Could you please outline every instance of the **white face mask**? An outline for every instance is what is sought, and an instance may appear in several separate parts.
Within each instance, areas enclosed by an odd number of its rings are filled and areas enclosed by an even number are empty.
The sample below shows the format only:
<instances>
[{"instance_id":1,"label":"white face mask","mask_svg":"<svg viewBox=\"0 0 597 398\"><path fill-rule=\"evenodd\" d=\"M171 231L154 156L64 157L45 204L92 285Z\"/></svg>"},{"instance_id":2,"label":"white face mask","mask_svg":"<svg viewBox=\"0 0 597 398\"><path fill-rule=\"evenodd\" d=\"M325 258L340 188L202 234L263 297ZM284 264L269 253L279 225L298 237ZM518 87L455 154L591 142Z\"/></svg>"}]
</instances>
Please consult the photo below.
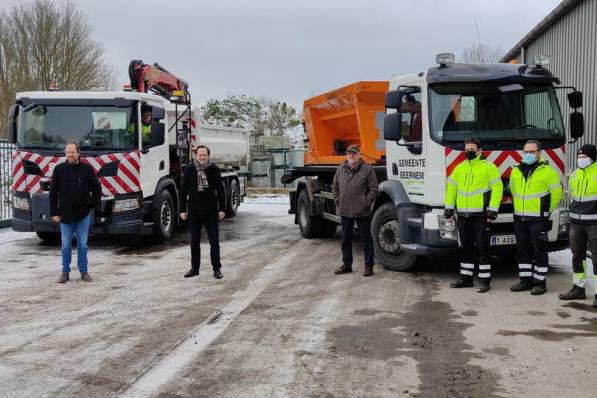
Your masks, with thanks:
<instances>
[{"instance_id":1,"label":"white face mask","mask_svg":"<svg viewBox=\"0 0 597 398\"><path fill-rule=\"evenodd\" d=\"M583 169L587 167L593 163L592 159L588 157L584 157L582 158L578 158L577 161L578 167L583 168Z\"/></svg>"}]
</instances>

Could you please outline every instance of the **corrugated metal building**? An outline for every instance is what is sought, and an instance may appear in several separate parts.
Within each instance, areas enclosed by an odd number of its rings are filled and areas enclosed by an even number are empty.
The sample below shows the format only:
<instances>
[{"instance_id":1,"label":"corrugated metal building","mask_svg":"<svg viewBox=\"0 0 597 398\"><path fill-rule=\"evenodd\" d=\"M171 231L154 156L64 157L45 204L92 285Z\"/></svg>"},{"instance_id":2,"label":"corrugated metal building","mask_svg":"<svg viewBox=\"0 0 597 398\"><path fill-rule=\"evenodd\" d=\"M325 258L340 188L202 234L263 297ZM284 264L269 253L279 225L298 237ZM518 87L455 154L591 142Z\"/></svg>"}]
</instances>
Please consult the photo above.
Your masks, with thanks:
<instances>
[{"instance_id":1,"label":"corrugated metal building","mask_svg":"<svg viewBox=\"0 0 597 398\"><path fill-rule=\"evenodd\" d=\"M567 146L568 167L576 167L575 154L580 145L587 143L597 144L597 0L565 0L559 5L504 56L501 62L508 62L514 59L523 64L532 64L535 55L549 55L552 63L547 67L552 73L560 78L563 86L573 86L583 92L583 106L582 111L585 118L585 135L575 144ZM566 98L566 91L558 89L558 96L566 126L567 134L568 130L570 109Z\"/></svg>"}]
</instances>

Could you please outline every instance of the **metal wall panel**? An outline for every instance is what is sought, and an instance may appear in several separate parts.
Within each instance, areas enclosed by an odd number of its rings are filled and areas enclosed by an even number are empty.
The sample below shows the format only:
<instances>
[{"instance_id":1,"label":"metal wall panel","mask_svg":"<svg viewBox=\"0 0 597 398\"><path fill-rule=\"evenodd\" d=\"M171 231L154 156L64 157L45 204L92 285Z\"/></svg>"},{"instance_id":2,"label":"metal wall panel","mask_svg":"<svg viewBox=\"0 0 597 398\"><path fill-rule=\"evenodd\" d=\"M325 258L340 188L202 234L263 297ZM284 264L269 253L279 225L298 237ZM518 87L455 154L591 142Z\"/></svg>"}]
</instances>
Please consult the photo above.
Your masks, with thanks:
<instances>
[{"instance_id":1,"label":"metal wall panel","mask_svg":"<svg viewBox=\"0 0 597 398\"><path fill-rule=\"evenodd\" d=\"M584 0L530 44L524 48L524 63L532 63L535 55L549 55L551 59L550 70L560 78L563 86L574 86L583 93L584 105L582 109L585 119L585 135L575 144L566 146L567 167L576 168L576 151L581 145L586 143L597 144L597 0ZM566 98L566 92L558 89L558 97L562 110L567 133L569 137L569 115L571 111Z\"/></svg>"}]
</instances>

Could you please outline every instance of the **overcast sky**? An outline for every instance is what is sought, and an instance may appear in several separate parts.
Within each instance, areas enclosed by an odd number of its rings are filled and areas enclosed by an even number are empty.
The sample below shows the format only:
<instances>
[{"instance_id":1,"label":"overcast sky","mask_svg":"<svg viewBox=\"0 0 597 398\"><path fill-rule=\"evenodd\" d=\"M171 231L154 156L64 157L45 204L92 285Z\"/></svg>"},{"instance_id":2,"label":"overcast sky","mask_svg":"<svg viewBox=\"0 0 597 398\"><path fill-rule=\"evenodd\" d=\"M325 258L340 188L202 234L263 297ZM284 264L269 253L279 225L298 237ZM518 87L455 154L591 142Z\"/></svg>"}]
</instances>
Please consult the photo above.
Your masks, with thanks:
<instances>
[{"instance_id":1,"label":"overcast sky","mask_svg":"<svg viewBox=\"0 0 597 398\"><path fill-rule=\"evenodd\" d=\"M128 82L127 66L131 59L141 59L146 63L157 62L189 82L195 105L202 105L208 98L222 98L233 93L277 99L301 106L305 98L360 80L386 80L397 74L422 71L434 64L437 52L453 52L460 56L463 49L477 42L476 19L480 42L508 51L539 22L559 4L560 0L366 0L359 1L343 0L194 0L73 0L79 9L85 13L94 31L94 38L104 44L106 60L117 69L119 84ZM0 0L0 8L8 8L14 1Z\"/></svg>"}]
</instances>

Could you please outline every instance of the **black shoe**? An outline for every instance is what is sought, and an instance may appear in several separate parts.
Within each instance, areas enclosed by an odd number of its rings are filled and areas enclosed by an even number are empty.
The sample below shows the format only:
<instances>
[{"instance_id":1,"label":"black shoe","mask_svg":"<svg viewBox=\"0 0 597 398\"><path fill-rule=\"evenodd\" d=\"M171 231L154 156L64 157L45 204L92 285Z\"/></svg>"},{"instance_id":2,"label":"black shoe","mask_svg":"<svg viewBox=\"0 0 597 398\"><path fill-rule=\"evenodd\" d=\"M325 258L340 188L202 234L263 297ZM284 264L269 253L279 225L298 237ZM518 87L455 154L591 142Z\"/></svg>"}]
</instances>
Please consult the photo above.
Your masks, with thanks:
<instances>
[{"instance_id":1,"label":"black shoe","mask_svg":"<svg viewBox=\"0 0 597 398\"><path fill-rule=\"evenodd\" d=\"M59 278L56 282L61 284L67 282L69 279L69 273L63 272L62 272L60 277Z\"/></svg>"},{"instance_id":2,"label":"black shoe","mask_svg":"<svg viewBox=\"0 0 597 398\"><path fill-rule=\"evenodd\" d=\"M199 269L191 268L185 275L184 273L184 278L187 278L199 275Z\"/></svg>"},{"instance_id":3,"label":"black shoe","mask_svg":"<svg viewBox=\"0 0 597 398\"><path fill-rule=\"evenodd\" d=\"M348 266L343 264L342 266L335 270L335 274L339 274L350 273L352 272L352 266Z\"/></svg>"},{"instance_id":4,"label":"black shoe","mask_svg":"<svg viewBox=\"0 0 597 398\"><path fill-rule=\"evenodd\" d=\"M573 285L572 289L569 291L565 293L559 294L559 296L558 296L560 300L582 300L586 299L586 297L585 288L582 288L576 285Z\"/></svg>"},{"instance_id":5,"label":"black shoe","mask_svg":"<svg viewBox=\"0 0 597 398\"><path fill-rule=\"evenodd\" d=\"M488 292L490 289L490 285L487 283L480 283L477 289L477 292L482 293Z\"/></svg>"},{"instance_id":6,"label":"black shoe","mask_svg":"<svg viewBox=\"0 0 597 398\"><path fill-rule=\"evenodd\" d=\"M530 290L533 288L532 282L531 281L521 280L518 284L511 286L510 290L513 292L518 292Z\"/></svg>"},{"instance_id":7,"label":"black shoe","mask_svg":"<svg viewBox=\"0 0 597 398\"><path fill-rule=\"evenodd\" d=\"M530 294L533 295L541 295L547 292L546 284L544 283L540 284L537 284L532 287Z\"/></svg>"},{"instance_id":8,"label":"black shoe","mask_svg":"<svg viewBox=\"0 0 597 398\"><path fill-rule=\"evenodd\" d=\"M458 279L457 281L450 283L450 287L453 288L461 288L474 287L473 281L472 280Z\"/></svg>"},{"instance_id":9,"label":"black shoe","mask_svg":"<svg viewBox=\"0 0 597 398\"><path fill-rule=\"evenodd\" d=\"M370 265L365 265L365 269L363 275L364 276L366 277L374 275L373 269L373 265L372 264Z\"/></svg>"},{"instance_id":10,"label":"black shoe","mask_svg":"<svg viewBox=\"0 0 597 398\"><path fill-rule=\"evenodd\" d=\"M221 272L218 268L218 270L214 270L214 271L213 275L215 279L222 279L222 277L223 277Z\"/></svg>"}]
</instances>

